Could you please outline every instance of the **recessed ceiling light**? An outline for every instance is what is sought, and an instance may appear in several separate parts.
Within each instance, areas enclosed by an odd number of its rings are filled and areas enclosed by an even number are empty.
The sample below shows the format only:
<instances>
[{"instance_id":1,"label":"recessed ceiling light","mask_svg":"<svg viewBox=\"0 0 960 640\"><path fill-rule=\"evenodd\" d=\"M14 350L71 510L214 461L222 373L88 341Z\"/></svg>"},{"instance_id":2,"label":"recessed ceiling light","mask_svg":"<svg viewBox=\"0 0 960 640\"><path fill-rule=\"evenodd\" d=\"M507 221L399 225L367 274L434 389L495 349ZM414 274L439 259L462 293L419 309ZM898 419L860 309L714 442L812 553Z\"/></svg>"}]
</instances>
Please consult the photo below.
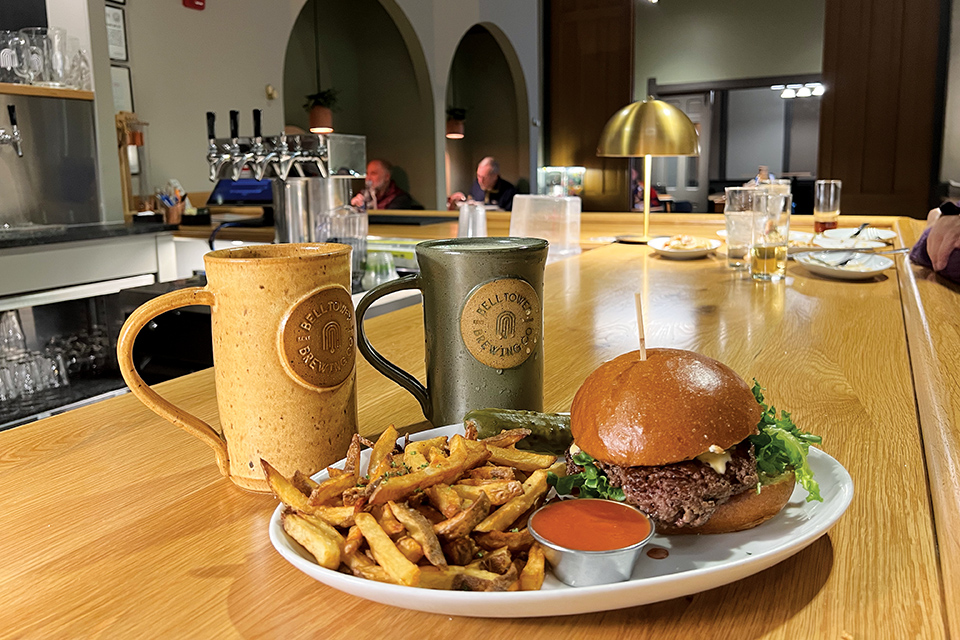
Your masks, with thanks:
<instances>
[{"instance_id":1,"label":"recessed ceiling light","mask_svg":"<svg viewBox=\"0 0 960 640\"><path fill-rule=\"evenodd\" d=\"M815 96L822 96L825 92L825 88L822 84L815 87L812 91L812 95Z\"/></svg>"},{"instance_id":2,"label":"recessed ceiling light","mask_svg":"<svg viewBox=\"0 0 960 640\"><path fill-rule=\"evenodd\" d=\"M802 87L804 85L800 84L788 84L786 85L788 89L798 89Z\"/></svg>"},{"instance_id":3,"label":"recessed ceiling light","mask_svg":"<svg viewBox=\"0 0 960 640\"><path fill-rule=\"evenodd\" d=\"M772 85L770 88L775 91L782 91L785 87L785 85L781 84L777 84L779 85Z\"/></svg>"},{"instance_id":4,"label":"recessed ceiling light","mask_svg":"<svg viewBox=\"0 0 960 640\"><path fill-rule=\"evenodd\" d=\"M795 98L797 94L795 89L787 87L783 91L780 95L781 99L782 98L788 99Z\"/></svg>"},{"instance_id":5,"label":"recessed ceiling light","mask_svg":"<svg viewBox=\"0 0 960 640\"><path fill-rule=\"evenodd\" d=\"M804 85L805 87L814 88L821 85L820 84L819 82L814 82L812 83L807 83Z\"/></svg>"}]
</instances>

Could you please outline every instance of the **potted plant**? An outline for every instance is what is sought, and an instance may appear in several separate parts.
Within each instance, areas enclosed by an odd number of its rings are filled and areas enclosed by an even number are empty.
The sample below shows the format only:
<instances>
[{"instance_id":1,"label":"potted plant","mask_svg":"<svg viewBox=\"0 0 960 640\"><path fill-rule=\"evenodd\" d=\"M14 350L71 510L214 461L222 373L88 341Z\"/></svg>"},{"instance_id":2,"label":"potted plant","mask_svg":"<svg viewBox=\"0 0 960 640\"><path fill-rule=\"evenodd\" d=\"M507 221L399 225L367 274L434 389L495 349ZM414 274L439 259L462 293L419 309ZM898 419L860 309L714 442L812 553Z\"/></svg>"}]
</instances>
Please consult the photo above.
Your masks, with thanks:
<instances>
[{"instance_id":1,"label":"potted plant","mask_svg":"<svg viewBox=\"0 0 960 640\"><path fill-rule=\"evenodd\" d=\"M316 133L329 133L333 131L332 120L332 110L337 101L337 89L329 88L310 95L306 96L307 101L303 107L309 112L309 123L310 131Z\"/></svg>"}]
</instances>

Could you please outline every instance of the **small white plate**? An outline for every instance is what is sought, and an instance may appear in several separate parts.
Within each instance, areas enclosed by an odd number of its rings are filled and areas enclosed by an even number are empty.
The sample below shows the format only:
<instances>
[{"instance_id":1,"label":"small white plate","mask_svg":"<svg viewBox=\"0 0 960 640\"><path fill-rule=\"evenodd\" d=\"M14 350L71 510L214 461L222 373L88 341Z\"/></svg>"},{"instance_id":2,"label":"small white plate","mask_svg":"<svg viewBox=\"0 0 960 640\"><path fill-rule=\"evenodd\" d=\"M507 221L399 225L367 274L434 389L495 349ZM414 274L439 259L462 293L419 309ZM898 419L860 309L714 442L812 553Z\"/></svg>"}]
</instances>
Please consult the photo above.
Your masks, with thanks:
<instances>
[{"instance_id":1,"label":"small white plate","mask_svg":"<svg viewBox=\"0 0 960 640\"><path fill-rule=\"evenodd\" d=\"M828 248L868 249L886 247L886 243L872 240L854 239L842 239L826 237L822 235L814 238L812 243L816 246Z\"/></svg>"},{"instance_id":2,"label":"small white plate","mask_svg":"<svg viewBox=\"0 0 960 640\"><path fill-rule=\"evenodd\" d=\"M694 238L697 240L708 243L708 247L696 249L684 250L671 249L667 247L670 237L663 236L651 239L647 244L658 254L668 259L686 260L704 257L721 246L721 242L714 239Z\"/></svg>"},{"instance_id":3,"label":"small white plate","mask_svg":"<svg viewBox=\"0 0 960 640\"><path fill-rule=\"evenodd\" d=\"M898 236L894 231L886 229L878 229L867 226L857 237L863 240L874 241L885 241L894 239ZM822 234L828 238L844 240L849 238L856 232L856 228L836 228L824 231Z\"/></svg>"},{"instance_id":4,"label":"small white plate","mask_svg":"<svg viewBox=\"0 0 960 640\"><path fill-rule=\"evenodd\" d=\"M780 513L755 529L727 534L687 536L654 536L649 545L668 549L667 559L655 560L645 555L640 558L630 580L611 584L583 587L570 587L561 583L548 570L541 591L492 592L439 591L375 582L320 567L311 554L286 534L281 523L282 505L278 506L269 522L269 539L281 556L302 572L324 584L355 596L397 607L447 615L505 618L521 618L578 614L632 607L684 596L715 588L755 574L797 553L825 534L843 514L852 501L854 489L851 477L841 464L824 452L811 447L808 460L820 486L823 502L807 502L805 491L798 484L788 503ZM463 433L463 425L452 425L421 432L410 438L416 440ZM362 465L368 464L370 449L362 451ZM313 477L319 481L326 479L327 471L321 471ZM342 468L343 460L333 466Z\"/></svg>"},{"instance_id":5,"label":"small white plate","mask_svg":"<svg viewBox=\"0 0 960 640\"><path fill-rule=\"evenodd\" d=\"M789 233L789 238L790 242L805 245L810 243L813 239L815 237L813 233L808 232L791 230ZM716 230L716 235L724 239L727 237L727 233L725 229Z\"/></svg>"},{"instance_id":6,"label":"small white plate","mask_svg":"<svg viewBox=\"0 0 960 640\"><path fill-rule=\"evenodd\" d=\"M864 253L856 256L849 262L842 266L833 266L817 261L815 252L796 254L794 260L813 273L832 278L847 280L864 280L872 278L880 274L894 265L894 261L885 256ZM823 256L836 255L827 253Z\"/></svg>"}]
</instances>

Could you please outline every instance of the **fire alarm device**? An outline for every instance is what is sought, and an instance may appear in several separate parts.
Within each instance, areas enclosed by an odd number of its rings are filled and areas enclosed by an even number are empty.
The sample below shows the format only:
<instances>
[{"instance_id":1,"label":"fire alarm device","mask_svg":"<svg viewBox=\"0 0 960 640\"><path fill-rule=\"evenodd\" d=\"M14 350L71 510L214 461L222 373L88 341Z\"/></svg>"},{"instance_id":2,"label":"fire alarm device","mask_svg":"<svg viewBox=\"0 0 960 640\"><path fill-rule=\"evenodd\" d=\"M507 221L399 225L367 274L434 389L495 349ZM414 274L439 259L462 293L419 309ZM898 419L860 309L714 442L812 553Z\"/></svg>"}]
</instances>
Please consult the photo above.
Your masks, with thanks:
<instances>
[{"instance_id":1,"label":"fire alarm device","mask_svg":"<svg viewBox=\"0 0 960 640\"><path fill-rule=\"evenodd\" d=\"M202 11L205 7L205 0L182 0L183 6L188 8Z\"/></svg>"}]
</instances>

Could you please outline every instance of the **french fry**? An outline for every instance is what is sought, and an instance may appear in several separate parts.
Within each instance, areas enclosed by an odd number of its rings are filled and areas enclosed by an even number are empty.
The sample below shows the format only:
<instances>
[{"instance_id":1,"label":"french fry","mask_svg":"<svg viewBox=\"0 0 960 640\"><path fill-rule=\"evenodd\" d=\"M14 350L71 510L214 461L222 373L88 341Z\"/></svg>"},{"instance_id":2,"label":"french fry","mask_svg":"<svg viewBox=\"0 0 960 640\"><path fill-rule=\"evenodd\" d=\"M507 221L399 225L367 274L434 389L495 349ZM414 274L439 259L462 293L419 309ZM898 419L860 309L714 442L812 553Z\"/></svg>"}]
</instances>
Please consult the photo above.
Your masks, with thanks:
<instances>
[{"instance_id":1,"label":"french fry","mask_svg":"<svg viewBox=\"0 0 960 640\"><path fill-rule=\"evenodd\" d=\"M519 588L524 591L539 590L542 586L545 569L544 562L545 558L542 548L538 543L534 543L529 552L527 562L520 573L519 584Z\"/></svg>"},{"instance_id":2,"label":"french fry","mask_svg":"<svg viewBox=\"0 0 960 640\"><path fill-rule=\"evenodd\" d=\"M312 521L306 516L298 514L288 509L282 513L282 524L285 531L313 555L320 566L332 570L339 567L341 560L341 546L344 539L331 526L318 519Z\"/></svg>"},{"instance_id":3,"label":"french fry","mask_svg":"<svg viewBox=\"0 0 960 640\"><path fill-rule=\"evenodd\" d=\"M435 464L444 460L448 456L438 447L431 447L426 452L425 456L429 464Z\"/></svg>"},{"instance_id":4,"label":"french fry","mask_svg":"<svg viewBox=\"0 0 960 640\"><path fill-rule=\"evenodd\" d=\"M333 478L345 475L353 475L343 469L332 467L327 467L326 470L328 474L328 478Z\"/></svg>"},{"instance_id":5,"label":"french fry","mask_svg":"<svg viewBox=\"0 0 960 640\"><path fill-rule=\"evenodd\" d=\"M517 531L492 531L485 533L474 534L474 537L481 548L488 551L492 551L502 547L506 547L513 553L524 551L530 548L535 541L526 527Z\"/></svg>"},{"instance_id":6,"label":"french fry","mask_svg":"<svg viewBox=\"0 0 960 640\"><path fill-rule=\"evenodd\" d=\"M394 515L389 503L384 505L379 505L380 509L380 514L378 521L382 529L392 538L400 535L405 532L405 527Z\"/></svg>"},{"instance_id":7,"label":"french fry","mask_svg":"<svg viewBox=\"0 0 960 640\"><path fill-rule=\"evenodd\" d=\"M467 565L473 560L479 549L475 541L470 537L461 537L452 540L446 543L442 547L443 553L447 559L448 565Z\"/></svg>"},{"instance_id":8,"label":"french fry","mask_svg":"<svg viewBox=\"0 0 960 640\"><path fill-rule=\"evenodd\" d=\"M290 480L290 482L302 493L308 497L319 484L306 474L299 470L296 470Z\"/></svg>"},{"instance_id":9,"label":"french fry","mask_svg":"<svg viewBox=\"0 0 960 640\"><path fill-rule=\"evenodd\" d=\"M435 507L447 518L453 517L462 510L462 500L459 494L446 484L437 484L423 490L431 504Z\"/></svg>"},{"instance_id":10,"label":"french fry","mask_svg":"<svg viewBox=\"0 0 960 640\"><path fill-rule=\"evenodd\" d=\"M354 434L351 440L345 459L345 464L344 469L349 472L353 473L355 478L359 481L361 473L360 470L361 443L359 434Z\"/></svg>"},{"instance_id":11,"label":"french fry","mask_svg":"<svg viewBox=\"0 0 960 640\"><path fill-rule=\"evenodd\" d=\"M390 577L407 586L416 586L419 580L420 571L418 567L407 559L383 530L372 515L364 511L355 515L355 522L369 545L374 558Z\"/></svg>"},{"instance_id":12,"label":"french fry","mask_svg":"<svg viewBox=\"0 0 960 640\"><path fill-rule=\"evenodd\" d=\"M471 507L440 523L434 525L434 530L441 539L450 540L468 536L475 526L481 522L489 515L491 506L490 501L485 493L481 493L479 498Z\"/></svg>"},{"instance_id":13,"label":"french fry","mask_svg":"<svg viewBox=\"0 0 960 640\"><path fill-rule=\"evenodd\" d=\"M433 528L433 524L418 511L401 503L390 502L388 503L393 514L404 526L410 536L420 544L424 555L431 564L437 567L447 567L447 562L442 551L439 540Z\"/></svg>"},{"instance_id":14,"label":"french fry","mask_svg":"<svg viewBox=\"0 0 960 640\"><path fill-rule=\"evenodd\" d=\"M418 504L416 505L412 505L413 508L432 524L435 524L441 522L446 519L441 512L435 509L432 505L424 504Z\"/></svg>"},{"instance_id":15,"label":"french fry","mask_svg":"<svg viewBox=\"0 0 960 640\"><path fill-rule=\"evenodd\" d=\"M369 461L368 469L373 470L377 469L381 461L389 454L393 452L399 435L395 427L391 424L380 436L376 442L371 453Z\"/></svg>"},{"instance_id":16,"label":"french fry","mask_svg":"<svg viewBox=\"0 0 960 640\"><path fill-rule=\"evenodd\" d=\"M353 526L355 509L351 506L314 506L312 513L335 527L346 528Z\"/></svg>"},{"instance_id":17,"label":"french fry","mask_svg":"<svg viewBox=\"0 0 960 640\"><path fill-rule=\"evenodd\" d=\"M516 476L513 467L495 466L488 465L469 470L460 481L461 483L466 479L480 479L503 480L515 480Z\"/></svg>"},{"instance_id":18,"label":"french fry","mask_svg":"<svg viewBox=\"0 0 960 640\"><path fill-rule=\"evenodd\" d=\"M459 484L452 485L452 489L463 499L468 499L476 501L481 494L486 495L492 505L496 506L503 505L511 499L523 493L521 482L515 481L492 481L488 484L478 485L471 485Z\"/></svg>"},{"instance_id":19,"label":"french fry","mask_svg":"<svg viewBox=\"0 0 960 640\"><path fill-rule=\"evenodd\" d=\"M558 461L546 468L547 473L552 473L560 477L567 476L566 462L563 458L556 460Z\"/></svg>"},{"instance_id":20,"label":"french fry","mask_svg":"<svg viewBox=\"0 0 960 640\"><path fill-rule=\"evenodd\" d=\"M418 587L437 590L451 590L454 578L460 573L463 568L455 565L449 565L441 568L430 566L421 567L420 582Z\"/></svg>"},{"instance_id":21,"label":"french fry","mask_svg":"<svg viewBox=\"0 0 960 640\"><path fill-rule=\"evenodd\" d=\"M309 502L312 506L316 506L323 505L337 498L341 498L344 491L356 486L356 480L352 474L347 474L330 478L317 486L310 495Z\"/></svg>"},{"instance_id":22,"label":"french fry","mask_svg":"<svg viewBox=\"0 0 960 640\"><path fill-rule=\"evenodd\" d=\"M465 423L465 438L469 440L476 441L478 438L478 429L475 421L470 420Z\"/></svg>"},{"instance_id":23,"label":"french fry","mask_svg":"<svg viewBox=\"0 0 960 640\"><path fill-rule=\"evenodd\" d=\"M481 569L502 575L506 573L512 564L512 559L511 552L505 546L484 555L481 559L479 565Z\"/></svg>"},{"instance_id":24,"label":"french fry","mask_svg":"<svg viewBox=\"0 0 960 640\"><path fill-rule=\"evenodd\" d=\"M367 579L385 583L400 584L388 574L384 568L378 565L364 554L355 551L343 554L342 559L343 563L349 568L354 575Z\"/></svg>"},{"instance_id":25,"label":"french fry","mask_svg":"<svg viewBox=\"0 0 960 640\"><path fill-rule=\"evenodd\" d=\"M261 464L272 491L283 503L297 511L308 513L314 513L314 507L308 502L308 497L304 494L288 479L281 474L271 465L265 460L261 459Z\"/></svg>"},{"instance_id":26,"label":"french fry","mask_svg":"<svg viewBox=\"0 0 960 640\"><path fill-rule=\"evenodd\" d=\"M440 436L420 441L415 441L411 442L405 447L405 451L416 451L425 455L428 450L433 447L442 448L447 445L447 438L444 436Z\"/></svg>"},{"instance_id":27,"label":"french fry","mask_svg":"<svg viewBox=\"0 0 960 640\"><path fill-rule=\"evenodd\" d=\"M403 536L396 540L396 546L405 557L412 563L417 563L424 555L422 546L410 536Z\"/></svg>"},{"instance_id":28,"label":"french fry","mask_svg":"<svg viewBox=\"0 0 960 640\"><path fill-rule=\"evenodd\" d=\"M495 464L509 466L513 467L522 471L532 471L549 467L556 462L557 457L553 455L541 454L509 448L504 448L488 445L488 448L491 452L490 461Z\"/></svg>"},{"instance_id":29,"label":"french fry","mask_svg":"<svg viewBox=\"0 0 960 640\"><path fill-rule=\"evenodd\" d=\"M502 575L480 569L467 568L456 576L452 582L452 589L471 591L507 591L513 583L517 580L518 572L515 566L511 564L507 573Z\"/></svg>"},{"instance_id":30,"label":"french fry","mask_svg":"<svg viewBox=\"0 0 960 640\"><path fill-rule=\"evenodd\" d=\"M540 469L532 474L523 485L523 494L512 499L491 514L473 529L477 532L502 531L506 529L519 517L532 506L537 499L547 491L546 470Z\"/></svg>"},{"instance_id":31,"label":"french fry","mask_svg":"<svg viewBox=\"0 0 960 640\"><path fill-rule=\"evenodd\" d=\"M348 533L344 541L343 550L343 554L349 555L349 554L357 552L362 544L364 539L360 530L355 524L349 528Z\"/></svg>"},{"instance_id":32,"label":"french fry","mask_svg":"<svg viewBox=\"0 0 960 640\"><path fill-rule=\"evenodd\" d=\"M403 456L403 462L412 473L428 466L428 461L422 452L410 446L405 449Z\"/></svg>"},{"instance_id":33,"label":"french fry","mask_svg":"<svg viewBox=\"0 0 960 640\"><path fill-rule=\"evenodd\" d=\"M524 428L517 428L503 431L493 436L481 440L485 445L505 448L510 447L531 434L531 430Z\"/></svg>"}]
</instances>

